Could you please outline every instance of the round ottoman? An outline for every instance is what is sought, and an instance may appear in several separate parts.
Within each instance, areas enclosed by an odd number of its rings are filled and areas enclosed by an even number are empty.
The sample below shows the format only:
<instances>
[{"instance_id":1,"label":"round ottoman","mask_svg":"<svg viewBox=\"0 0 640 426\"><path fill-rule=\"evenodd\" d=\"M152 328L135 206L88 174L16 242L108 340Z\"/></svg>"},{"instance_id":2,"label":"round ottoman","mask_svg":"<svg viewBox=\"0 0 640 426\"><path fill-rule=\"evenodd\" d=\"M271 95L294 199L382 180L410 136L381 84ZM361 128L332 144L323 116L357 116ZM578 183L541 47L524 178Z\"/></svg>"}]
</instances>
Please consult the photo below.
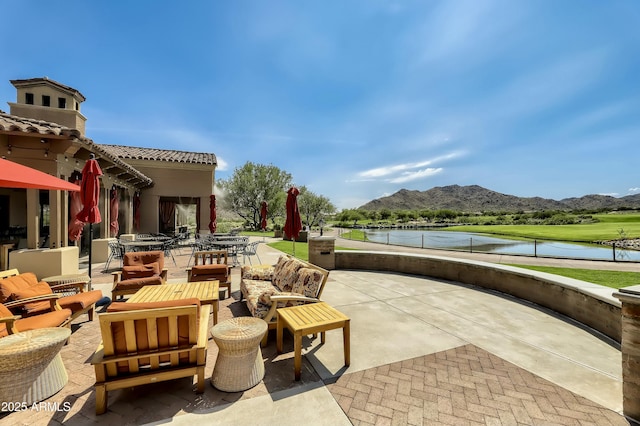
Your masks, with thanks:
<instances>
[{"instance_id":1,"label":"round ottoman","mask_svg":"<svg viewBox=\"0 0 640 426\"><path fill-rule=\"evenodd\" d=\"M260 343L267 330L267 324L263 319L248 317L237 317L220 322L211 329L212 336L219 349L218 355L211 379L212 385L219 390L227 392L237 392L246 390L256 385L263 379L265 371L260 347Z\"/></svg>"},{"instance_id":2,"label":"round ottoman","mask_svg":"<svg viewBox=\"0 0 640 426\"><path fill-rule=\"evenodd\" d=\"M72 332L67 328L44 328L17 333L0 339L0 401L9 401L30 404L46 399L56 393L65 386L68 380L68 376L59 352Z\"/></svg>"}]
</instances>

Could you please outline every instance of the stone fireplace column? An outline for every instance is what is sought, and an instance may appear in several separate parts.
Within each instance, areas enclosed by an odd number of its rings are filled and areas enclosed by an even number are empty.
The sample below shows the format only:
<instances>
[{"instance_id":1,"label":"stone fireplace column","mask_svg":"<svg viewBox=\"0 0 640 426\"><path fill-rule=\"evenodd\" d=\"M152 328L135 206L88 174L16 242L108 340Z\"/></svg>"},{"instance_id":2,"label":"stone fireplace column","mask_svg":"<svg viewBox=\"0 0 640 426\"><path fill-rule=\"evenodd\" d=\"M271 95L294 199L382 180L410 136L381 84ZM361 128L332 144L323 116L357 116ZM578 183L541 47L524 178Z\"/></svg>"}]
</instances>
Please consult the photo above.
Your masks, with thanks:
<instances>
[{"instance_id":1,"label":"stone fireplace column","mask_svg":"<svg viewBox=\"0 0 640 426\"><path fill-rule=\"evenodd\" d=\"M622 363L623 391L623 412L626 417L636 422L640 422L640 285L623 288L612 295L622 302L622 337L621 341Z\"/></svg>"}]
</instances>

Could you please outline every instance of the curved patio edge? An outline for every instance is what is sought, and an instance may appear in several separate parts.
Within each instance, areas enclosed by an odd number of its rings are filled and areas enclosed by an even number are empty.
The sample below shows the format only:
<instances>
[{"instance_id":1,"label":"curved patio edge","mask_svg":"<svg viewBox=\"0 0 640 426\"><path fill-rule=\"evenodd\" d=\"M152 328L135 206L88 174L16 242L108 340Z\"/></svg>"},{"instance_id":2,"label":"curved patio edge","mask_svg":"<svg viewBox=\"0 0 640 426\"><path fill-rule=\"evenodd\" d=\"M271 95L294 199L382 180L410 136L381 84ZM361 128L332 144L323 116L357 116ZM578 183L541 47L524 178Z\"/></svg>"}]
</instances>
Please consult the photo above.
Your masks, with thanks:
<instances>
[{"instance_id":1,"label":"curved patio edge","mask_svg":"<svg viewBox=\"0 0 640 426\"><path fill-rule=\"evenodd\" d=\"M546 273L480 261L418 254L369 251L335 250L335 269L387 271L426 276L468 284L501 292L555 311L589 327L620 343L621 339L621 303L611 295L616 291L604 286Z\"/></svg>"}]
</instances>

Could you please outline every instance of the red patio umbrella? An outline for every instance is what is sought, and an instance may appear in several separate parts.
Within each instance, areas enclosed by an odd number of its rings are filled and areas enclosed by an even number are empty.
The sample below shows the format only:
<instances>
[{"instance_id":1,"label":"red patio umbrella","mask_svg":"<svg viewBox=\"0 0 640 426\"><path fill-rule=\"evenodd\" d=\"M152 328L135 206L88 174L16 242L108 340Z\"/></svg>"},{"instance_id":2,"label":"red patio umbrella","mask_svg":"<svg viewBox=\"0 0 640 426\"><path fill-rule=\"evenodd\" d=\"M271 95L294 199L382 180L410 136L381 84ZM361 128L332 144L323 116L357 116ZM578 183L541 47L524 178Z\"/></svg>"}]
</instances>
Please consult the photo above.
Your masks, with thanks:
<instances>
[{"instance_id":1,"label":"red patio umbrella","mask_svg":"<svg viewBox=\"0 0 640 426\"><path fill-rule=\"evenodd\" d=\"M293 253L295 257L295 241L298 237L302 227L300 215L297 203L297 196L299 195L299 191L296 187L292 187L286 192L288 193L286 203L286 219L284 227L285 238L293 240Z\"/></svg>"},{"instance_id":2,"label":"red patio umbrella","mask_svg":"<svg viewBox=\"0 0 640 426\"><path fill-rule=\"evenodd\" d=\"M94 154L90 154L90 157L85 164L82 171L81 195L83 208L76 216L78 220L89 224L89 245L88 274L91 279L92 258L93 223L101 223L101 217L98 205L100 193L100 177L103 174Z\"/></svg>"},{"instance_id":3,"label":"red patio umbrella","mask_svg":"<svg viewBox=\"0 0 640 426\"><path fill-rule=\"evenodd\" d=\"M268 206L266 201L261 202L261 209L260 213L261 219L261 231L265 231L267 227L267 211Z\"/></svg>"},{"instance_id":4,"label":"red patio umbrella","mask_svg":"<svg viewBox=\"0 0 640 426\"><path fill-rule=\"evenodd\" d=\"M69 209L70 220L68 232L70 241L78 241L81 237L84 226L83 222L77 219L77 215L82 209L82 202L81 197L79 192L72 192L70 195L70 211ZM76 176L72 183L79 185L81 184L80 176Z\"/></svg>"},{"instance_id":5,"label":"red patio umbrella","mask_svg":"<svg viewBox=\"0 0 640 426\"><path fill-rule=\"evenodd\" d=\"M215 233L217 226L216 200L216 198L214 194L210 195L210 216L209 229L211 233Z\"/></svg>"},{"instance_id":6,"label":"red patio umbrella","mask_svg":"<svg viewBox=\"0 0 640 426\"><path fill-rule=\"evenodd\" d=\"M141 193L137 192L134 194L133 201L133 224L136 231L139 231L140 227L140 209L141 201L140 194Z\"/></svg>"},{"instance_id":7,"label":"red patio umbrella","mask_svg":"<svg viewBox=\"0 0 640 426\"><path fill-rule=\"evenodd\" d=\"M4 159L0 158L0 187L11 188L42 189L57 190L80 191L80 187L74 184L29 167Z\"/></svg>"},{"instance_id":8,"label":"red patio umbrella","mask_svg":"<svg viewBox=\"0 0 640 426\"><path fill-rule=\"evenodd\" d=\"M119 196L117 188L112 188L110 192L110 236L115 238L118 234L119 228L118 218L119 212Z\"/></svg>"}]
</instances>

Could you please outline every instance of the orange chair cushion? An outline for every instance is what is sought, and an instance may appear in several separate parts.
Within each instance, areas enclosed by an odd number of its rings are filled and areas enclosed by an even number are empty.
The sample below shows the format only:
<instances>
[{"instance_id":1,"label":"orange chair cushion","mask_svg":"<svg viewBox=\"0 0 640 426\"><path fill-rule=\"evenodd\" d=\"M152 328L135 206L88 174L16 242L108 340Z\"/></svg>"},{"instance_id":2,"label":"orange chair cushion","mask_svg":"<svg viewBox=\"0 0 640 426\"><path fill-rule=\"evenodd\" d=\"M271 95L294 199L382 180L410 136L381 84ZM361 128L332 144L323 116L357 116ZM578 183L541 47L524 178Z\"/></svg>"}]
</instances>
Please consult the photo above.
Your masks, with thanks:
<instances>
[{"instance_id":1,"label":"orange chair cushion","mask_svg":"<svg viewBox=\"0 0 640 426\"><path fill-rule=\"evenodd\" d=\"M200 303L199 299L195 298L158 302L139 303L113 302L106 311L109 312L122 312L146 309L151 309L193 305L197 306L199 311ZM111 324L114 343L114 352L118 355L123 355L130 352L126 346L126 337L123 322L115 322ZM134 325L136 332L136 340L137 352L143 352L149 350L150 346L148 339L147 320L135 320ZM159 318L156 324L157 328L156 332L159 349L167 349L170 347L169 342L169 328L167 318ZM189 344L189 320L188 316L182 316L178 318L178 346L185 346ZM118 371L123 372L128 372L128 362L118 363ZM180 358L180 363L185 363L189 361L188 354L184 353ZM144 358L139 361L141 366L150 364L150 358ZM160 358L160 362L169 362L169 356L164 356Z\"/></svg>"},{"instance_id":2,"label":"orange chair cushion","mask_svg":"<svg viewBox=\"0 0 640 426\"><path fill-rule=\"evenodd\" d=\"M4 305L0 304L0 318L4 318L14 316L14 314L7 308ZM0 323L0 337L3 337L9 334L6 323Z\"/></svg>"},{"instance_id":3,"label":"orange chair cushion","mask_svg":"<svg viewBox=\"0 0 640 426\"><path fill-rule=\"evenodd\" d=\"M208 273L206 274L215 273L219 274L222 273L226 274L229 268L226 264L209 264L207 265L196 265L192 267L192 273L198 272L199 273Z\"/></svg>"},{"instance_id":4,"label":"orange chair cushion","mask_svg":"<svg viewBox=\"0 0 640 426\"><path fill-rule=\"evenodd\" d=\"M15 324L18 331L24 331L41 328L52 327L57 327L61 325L70 318L72 312L68 309L61 309L63 310L47 312L43 314L17 320Z\"/></svg>"},{"instance_id":5,"label":"orange chair cushion","mask_svg":"<svg viewBox=\"0 0 640 426\"><path fill-rule=\"evenodd\" d=\"M228 273L229 269L227 265L219 264L214 264L212 265L201 265L193 266L191 270L191 281L218 280L225 283L228 279Z\"/></svg>"},{"instance_id":6,"label":"orange chair cushion","mask_svg":"<svg viewBox=\"0 0 640 426\"><path fill-rule=\"evenodd\" d=\"M161 285L163 282L161 276L152 276L154 277L140 278L130 279L119 281L116 285L115 290L118 291L128 290L139 289L147 285Z\"/></svg>"},{"instance_id":7,"label":"orange chair cushion","mask_svg":"<svg viewBox=\"0 0 640 426\"><path fill-rule=\"evenodd\" d=\"M44 282L38 282L34 273L24 273L15 276L0 280L0 303L28 298L43 295L52 294L52 290L48 284ZM45 311L50 311L50 301L43 301L26 304L20 307L19 314L24 316L28 316Z\"/></svg>"},{"instance_id":8,"label":"orange chair cushion","mask_svg":"<svg viewBox=\"0 0 640 426\"><path fill-rule=\"evenodd\" d=\"M102 293L99 289L86 292L78 293L74 295L62 297L63 298L58 299L58 304L63 308L70 309L74 313L82 310L94 304L102 298Z\"/></svg>"},{"instance_id":9,"label":"orange chair cushion","mask_svg":"<svg viewBox=\"0 0 640 426\"><path fill-rule=\"evenodd\" d=\"M123 266L123 270L122 275L123 279L129 279L144 278L151 277L156 275L160 275L161 270L158 262L147 263L149 264L139 265L129 265Z\"/></svg>"},{"instance_id":10,"label":"orange chair cushion","mask_svg":"<svg viewBox=\"0 0 640 426\"><path fill-rule=\"evenodd\" d=\"M142 265L157 262L159 265L159 270L162 271L164 267L164 251L148 251L146 252L132 252L126 253L123 257L123 266Z\"/></svg>"},{"instance_id":11,"label":"orange chair cushion","mask_svg":"<svg viewBox=\"0 0 640 426\"><path fill-rule=\"evenodd\" d=\"M12 294L17 290L23 289L38 284L38 281L36 275L32 273L22 273L18 275L10 277L0 280L0 303L4 303L8 301L12 301Z\"/></svg>"},{"instance_id":12,"label":"orange chair cushion","mask_svg":"<svg viewBox=\"0 0 640 426\"><path fill-rule=\"evenodd\" d=\"M26 331L39 328L52 327L57 327L61 325L71 317L71 311L67 309L62 309L64 310L48 312L44 314L20 319L14 323L18 331ZM0 317L8 317L13 315L4 305L0 304ZM9 335L6 324L0 324L0 338Z\"/></svg>"},{"instance_id":13,"label":"orange chair cushion","mask_svg":"<svg viewBox=\"0 0 640 426\"><path fill-rule=\"evenodd\" d=\"M137 303L121 302L114 302L109 305L107 312L123 312L135 310L151 309L171 307L182 306L188 306L193 305L200 306L200 300L196 298L187 298L189 299L184 299L165 301Z\"/></svg>"},{"instance_id":14,"label":"orange chair cushion","mask_svg":"<svg viewBox=\"0 0 640 426\"><path fill-rule=\"evenodd\" d=\"M27 288L19 289L12 294L12 300L19 300L31 297L52 294L52 290L48 284L44 282L40 282ZM30 316L42 312L47 312L51 310L51 304L49 300L45 301L30 303L26 304L21 307L21 315L26 316Z\"/></svg>"}]
</instances>

